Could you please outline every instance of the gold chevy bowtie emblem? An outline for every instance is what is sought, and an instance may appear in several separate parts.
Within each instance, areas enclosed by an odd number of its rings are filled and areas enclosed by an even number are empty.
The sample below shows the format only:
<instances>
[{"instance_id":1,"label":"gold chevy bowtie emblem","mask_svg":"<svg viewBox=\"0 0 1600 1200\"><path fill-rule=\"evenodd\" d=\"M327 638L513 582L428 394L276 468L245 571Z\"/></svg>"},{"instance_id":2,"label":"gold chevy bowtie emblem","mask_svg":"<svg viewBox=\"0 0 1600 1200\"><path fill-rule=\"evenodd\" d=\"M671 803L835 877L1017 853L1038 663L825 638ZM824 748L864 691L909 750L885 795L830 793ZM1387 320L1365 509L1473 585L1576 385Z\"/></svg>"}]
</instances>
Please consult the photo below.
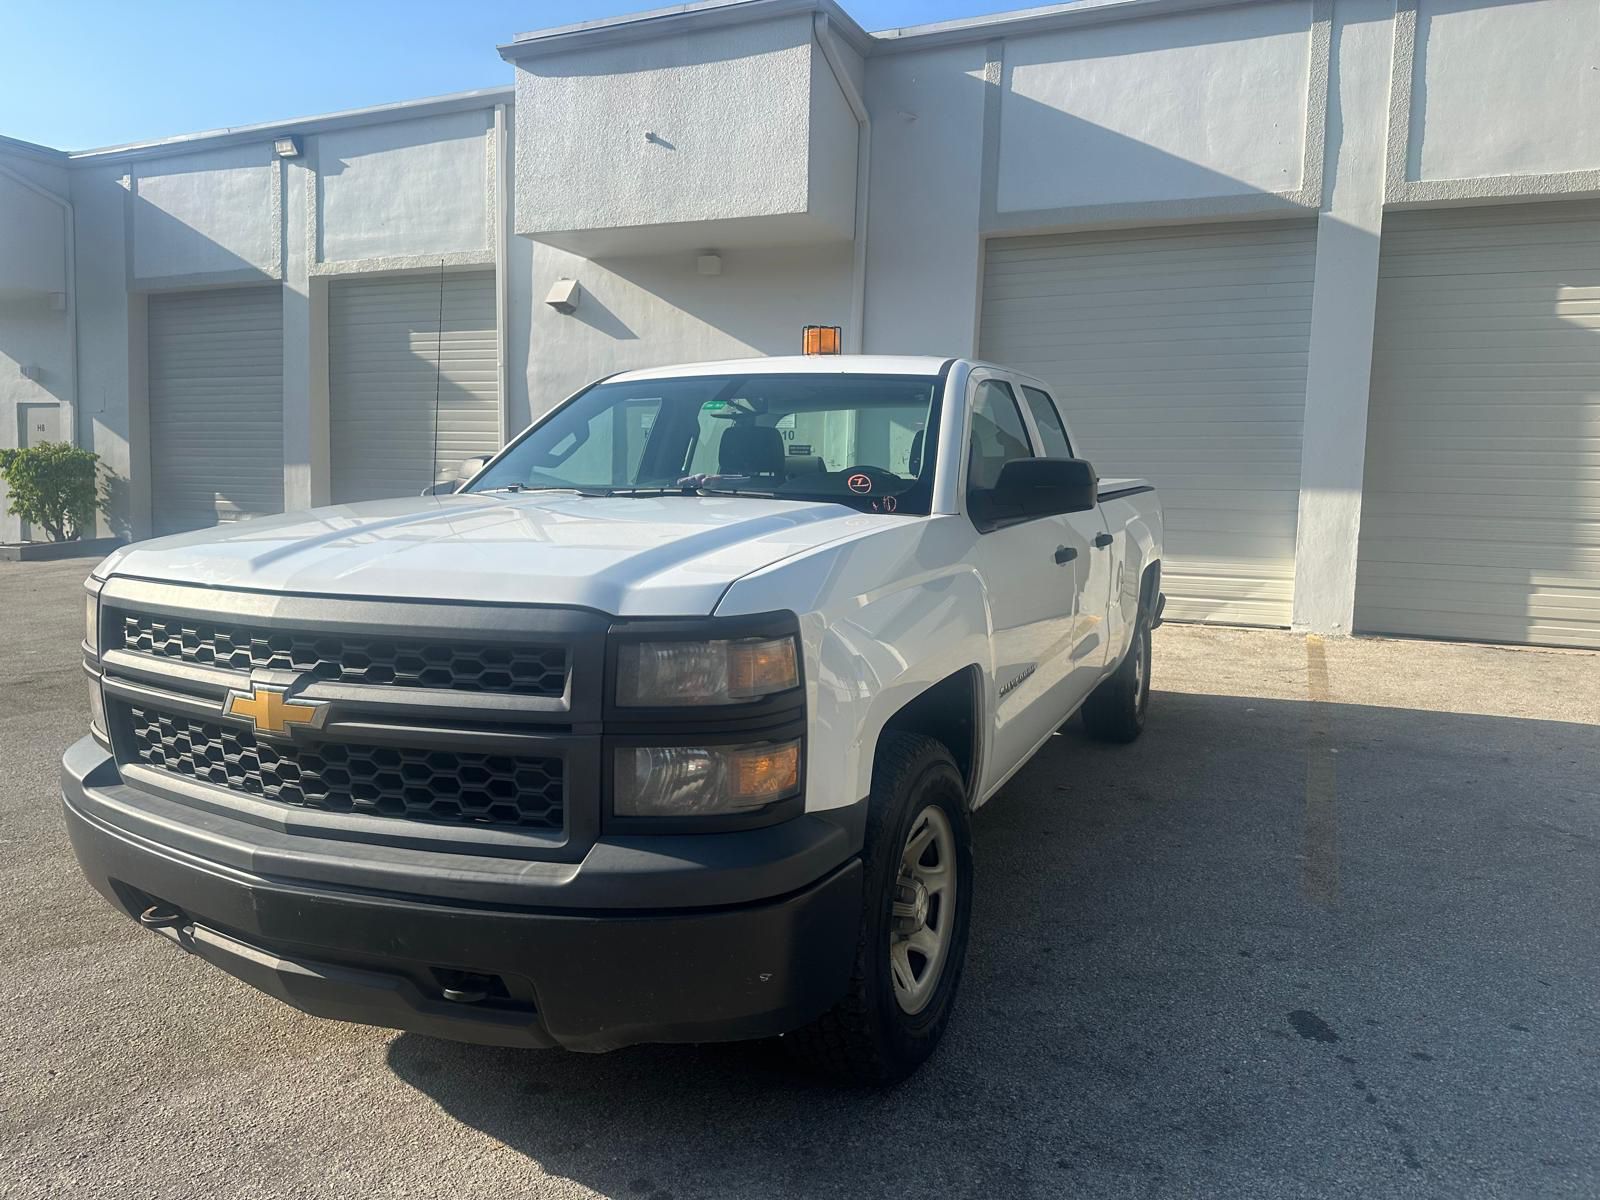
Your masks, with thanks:
<instances>
[{"instance_id":1,"label":"gold chevy bowtie emblem","mask_svg":"<svg viewBox=\"0 0 1600 1200\"><path fill-rule=\"evenodd\" d=\"M286 700L285 689L256 684L248 691L233 691L228 694L225 711L228 715L249 720L258 734L281 736L287 736L291 727L296 725L319 726L326 710L325 704Z\"/></svg>"}]
</instances>

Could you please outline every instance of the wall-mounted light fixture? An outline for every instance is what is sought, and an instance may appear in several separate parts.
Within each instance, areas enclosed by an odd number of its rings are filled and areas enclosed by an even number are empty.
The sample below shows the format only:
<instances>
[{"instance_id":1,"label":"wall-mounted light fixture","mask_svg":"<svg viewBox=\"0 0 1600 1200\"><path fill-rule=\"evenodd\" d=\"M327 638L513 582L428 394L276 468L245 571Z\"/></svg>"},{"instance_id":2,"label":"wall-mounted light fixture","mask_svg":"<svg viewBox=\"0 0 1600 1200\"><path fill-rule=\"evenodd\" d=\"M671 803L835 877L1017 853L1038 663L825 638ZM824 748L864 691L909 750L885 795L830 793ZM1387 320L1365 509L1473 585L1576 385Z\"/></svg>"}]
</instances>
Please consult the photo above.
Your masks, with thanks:
<instances>
[{"instance_id":1,"label":"wall-mounted light fixture","mask_svg":"<svg viewBox=\"0 0 1600 1200\"><path fill-rule=\"evenodd\" d=\"M719 276L722 272L722 258L716 251L703 251L697 257L697 273L702 276Z\"/></svg>"},{"instance_id":2,"label":"wall-mounted light fixture","mask_svg":"<svg viewBox=\"0 0 1600 1200\"><path fill-rule=\"evenodd\" d=\"M578 282L572 279L558 279L552 286L545 299L545 303L560 313L570 314L576 311L581 292Z\"/></svg>"},{"instance_id":3,"label":"wall-mounted light fixture","mask_svg":"<svg viewBox=\"0 0 1600 1200\"><path fill-rule=\"evenodd\" d=\"M302 152L301 144L298 137L290 135L277 138L274 143L274 151L276 156L280 158L298 158Z\"/></svg>"}]
</instances>

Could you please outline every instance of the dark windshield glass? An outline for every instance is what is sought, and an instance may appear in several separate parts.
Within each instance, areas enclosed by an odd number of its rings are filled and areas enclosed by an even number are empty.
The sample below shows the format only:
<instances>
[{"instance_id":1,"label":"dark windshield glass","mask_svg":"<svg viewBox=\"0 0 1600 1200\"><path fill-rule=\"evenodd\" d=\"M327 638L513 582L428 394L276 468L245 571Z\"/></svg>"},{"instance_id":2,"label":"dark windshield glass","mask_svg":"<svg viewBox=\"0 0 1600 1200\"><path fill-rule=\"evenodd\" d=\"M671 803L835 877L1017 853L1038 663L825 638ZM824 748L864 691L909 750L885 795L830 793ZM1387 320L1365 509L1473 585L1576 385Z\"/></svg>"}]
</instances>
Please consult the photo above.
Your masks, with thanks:
<instances>
[{"instance_id":1,"label":"dark windshield glass","mask_svg":"<svg viewBox=\"0 0 1600 1200\"><path fill-rule=\"evenodd\" d=\"M469 490L566 488L599 492L657 489L836 500L867 511L927 513L931 490L934 434L929 431L939 380L930 376L753 374L603 383L584 392L516 442Z\"/></svg>"}]
</instances>

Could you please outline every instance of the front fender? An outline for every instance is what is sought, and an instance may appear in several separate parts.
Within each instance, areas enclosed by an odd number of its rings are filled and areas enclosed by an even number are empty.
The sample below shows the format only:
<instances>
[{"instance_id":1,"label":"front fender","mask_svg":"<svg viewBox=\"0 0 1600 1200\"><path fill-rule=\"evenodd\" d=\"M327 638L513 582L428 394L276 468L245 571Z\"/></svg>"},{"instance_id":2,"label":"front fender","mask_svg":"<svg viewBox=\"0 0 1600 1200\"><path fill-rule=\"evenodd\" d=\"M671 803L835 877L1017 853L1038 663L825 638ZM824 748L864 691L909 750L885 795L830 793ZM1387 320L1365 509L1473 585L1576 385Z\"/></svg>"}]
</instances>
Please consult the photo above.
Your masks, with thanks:
<instances>
[{"instance_id":1,"label":"front fender","mask_svg":"<svg viewBox=\"0 0 1600 1200\"><path fill-rule=\"evenodd\" d=\"M958 671L977 664L986 680L993 679L991 623L986 587L966 559L974 534L969 523L954 517L921 518L811 551L746 576L733 585L718 608L718 615L791 609L800 613L808 696L807 809L818 810L855 803L870 793L873 754L884 727L897 712L930 687Z\"/></svg>"}]
</instances>

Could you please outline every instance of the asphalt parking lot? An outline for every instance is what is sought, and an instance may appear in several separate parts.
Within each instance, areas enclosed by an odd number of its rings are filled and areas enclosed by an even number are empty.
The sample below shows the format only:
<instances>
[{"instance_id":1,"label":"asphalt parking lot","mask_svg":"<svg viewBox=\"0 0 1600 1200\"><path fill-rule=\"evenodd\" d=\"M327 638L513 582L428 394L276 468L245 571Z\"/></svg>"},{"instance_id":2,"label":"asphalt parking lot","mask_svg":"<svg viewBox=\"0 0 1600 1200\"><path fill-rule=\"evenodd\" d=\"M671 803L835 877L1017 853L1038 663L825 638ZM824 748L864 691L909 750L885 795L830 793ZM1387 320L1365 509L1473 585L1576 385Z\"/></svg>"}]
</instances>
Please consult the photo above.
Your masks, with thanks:
<instances>
[{"instance_id":1,"label":"asphalt parking lot","mask_svg":"<svg viewBox=\"0 0 1600 1200\"><path fill-rule=\"evenodd\" d=\"M1595 1196L1600 1187L1600 655L1366 640L1321 642L1288 634L1168 626L1157 633L1151 725L1132 748L1097 747L1071 725L976 820L977 891L968 974L946 1043L919 1076L889 1093L850 1091L792 1073L769 1047L643 1048L597 1057L476 1048L306 1018L218 974L112 912L78 877L57 815L56 758L87 721L77 657L84 563L0 565L0 1190L7 1197L615 1197L624 1200L844 1196Z\"/></svg>"}]
</instances>

